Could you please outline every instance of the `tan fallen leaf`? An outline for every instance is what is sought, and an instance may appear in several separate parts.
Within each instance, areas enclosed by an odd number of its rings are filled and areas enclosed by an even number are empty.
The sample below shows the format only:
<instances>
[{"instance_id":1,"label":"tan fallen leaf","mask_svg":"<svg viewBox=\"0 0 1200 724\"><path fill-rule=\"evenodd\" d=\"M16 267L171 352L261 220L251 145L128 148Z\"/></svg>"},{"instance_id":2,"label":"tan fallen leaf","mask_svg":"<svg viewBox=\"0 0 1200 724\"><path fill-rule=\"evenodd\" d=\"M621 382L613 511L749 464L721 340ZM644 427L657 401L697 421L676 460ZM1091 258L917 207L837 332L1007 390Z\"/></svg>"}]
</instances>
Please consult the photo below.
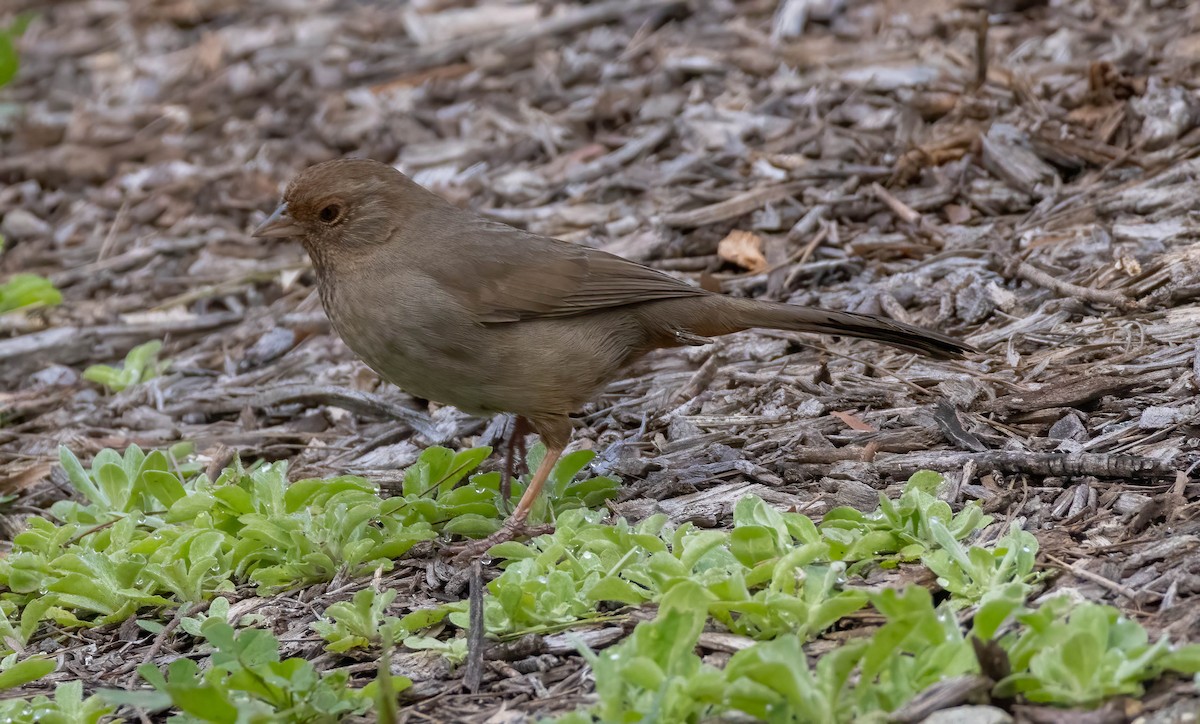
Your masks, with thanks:
<instances>
[{"instance_id":1,"label":"tan fallen leaf","mask_svg":"<svg viewBox=\"0 0 1200 724\"><path fill-rule=\"evenodd\" d=\"M761 237L754 233L742 230L734 230L718 243L718 254L722 259L755 273L764 271L769 266L763 252L763 241Z\"/></svg>"},{"instance_id":2,"label":"tan fallen leaf","mask_svg":"<svg viewBox=\"0 0 1200 724\"><path fill-rule=\"evenodd\" d=\"M831 411L830 414L841 421L849 427L854 430L862 432L877 432L876 428L862 420L849 411Z\"/></svg>"}]
</instances>

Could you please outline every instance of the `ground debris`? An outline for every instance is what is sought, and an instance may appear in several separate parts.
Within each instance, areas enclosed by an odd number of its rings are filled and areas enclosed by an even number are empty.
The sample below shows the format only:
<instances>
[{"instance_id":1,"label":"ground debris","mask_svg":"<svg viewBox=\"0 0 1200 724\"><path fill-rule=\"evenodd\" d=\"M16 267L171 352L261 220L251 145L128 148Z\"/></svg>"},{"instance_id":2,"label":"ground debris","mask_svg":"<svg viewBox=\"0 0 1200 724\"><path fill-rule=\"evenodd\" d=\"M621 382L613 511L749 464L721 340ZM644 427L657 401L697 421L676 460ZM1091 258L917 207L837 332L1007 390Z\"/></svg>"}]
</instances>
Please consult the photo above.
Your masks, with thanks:
<instances>
[{"instance_id":1,"label":"ground debris","mask_svg":"<svg viewBox=\"0 0 1200 724\"><path fill-rule=\"evenodd\" d=\"M38 11L20 43L21 73L0 95L0 283L18 272L44 274L63 291L64 304L0 314L0 491L31 512L64 496L59 443L87 458L103 447L162 447L186 438L215 470L234 457L290 460L294 476L364 473L392 492L420 448L498 443L498 427L383 386L328 329L300 246L249 238L296 170L331 157L368 156L393 164L452 201L521 227L616 252L715 291L888 316L962 337L981 351L964 362L935 363L844 339L755 331L646 358L577 416L576 444L598 451L594 469L627 482L614 509L635 519L663 512L674 522L726 527L736 501L754 493L778 507L817 516L840 504L870 509L884 492L922 468L945 473L955 506L977 498L999 522L1019 521L1038 537L1059 587L1078 586L1177 638L1195 637L1200 579L1193 472L1200 459L1200 259L1195 199L1200 197L1200 103L1190 78L1200 57L1200 4L1153 2L1137 14L1103 0L927 2L913 0L714 2L611 0L596 2L233 3L229 0L43 3L17 0L12 9ZM507 721L509 711L535 718L576 708L591 688L568 634L472 648L472 694L461 693L461 674L427 653L394 657L393 668L414 677L413 711L450 721ZM171 639L116 627L82 631L58 652L68 669L94 671L177 656ZM114 394L80 377L90 364L116 365L133 346L158 339L171 366L154 381ZM427 603L472 584L437 561L406 561L383 582ZM315 618L313 600L242 598L234 604L300 632ZM906 722L969 700L978 679L951 681L901 712ZM578 633L596 648L616 642L628 629L612 625ZM1063 721L1062 711L1018 706L1017 719ZM1146 701L1165 712L1189 696L1175 691ZM321 604L349 598L352 590L311 590ZM1087 721L1123 720L1124 712L1105 707ZM291 654L316 650L296 636ZM715 652L738 643L709 638Z\"/></svg>"}]
</instances>

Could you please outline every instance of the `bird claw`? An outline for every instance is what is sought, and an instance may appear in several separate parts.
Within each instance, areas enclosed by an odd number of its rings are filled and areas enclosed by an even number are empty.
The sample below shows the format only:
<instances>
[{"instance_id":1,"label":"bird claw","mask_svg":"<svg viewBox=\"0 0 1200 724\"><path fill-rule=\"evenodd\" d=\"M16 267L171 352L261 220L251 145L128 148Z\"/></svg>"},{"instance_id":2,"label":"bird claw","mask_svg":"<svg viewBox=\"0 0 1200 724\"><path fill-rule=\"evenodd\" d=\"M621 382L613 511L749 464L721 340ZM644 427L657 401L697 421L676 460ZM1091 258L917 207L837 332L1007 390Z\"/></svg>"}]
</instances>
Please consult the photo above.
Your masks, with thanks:
<instances>
[{"instance_id":1,"label":"bird claw","mask_svg":"<svg viewBox=\"0 0 1200 724\"><path fill-rule=\"evenodd\" d=\"M451 558L454 563L463 564L486 553L493 546L522 537L532 538L555 531L553 525L544 525L530 526L523 522L517 523L506 522L501 528L487 538L465 542L445 547L441 552L443 556Z\"/></svg>"}]
</instances>

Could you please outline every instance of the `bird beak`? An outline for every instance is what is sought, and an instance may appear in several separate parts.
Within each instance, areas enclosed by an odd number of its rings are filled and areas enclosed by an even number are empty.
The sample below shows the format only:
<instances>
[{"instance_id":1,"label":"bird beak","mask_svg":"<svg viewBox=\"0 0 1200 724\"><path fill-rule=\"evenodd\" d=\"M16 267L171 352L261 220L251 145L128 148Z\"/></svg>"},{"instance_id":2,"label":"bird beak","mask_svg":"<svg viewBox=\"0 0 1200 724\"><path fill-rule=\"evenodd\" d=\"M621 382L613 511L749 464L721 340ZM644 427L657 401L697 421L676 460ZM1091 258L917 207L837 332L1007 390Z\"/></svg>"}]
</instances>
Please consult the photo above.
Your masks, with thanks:
<instances>
[{"instance_id":1,"label":"bird beak","mask_svg":"<svg viewBox=\"0 0 1200 724\"><path fill-rule=\"evenodd\" d=\"M281 238L299 236L303 234L301 229L288 213L287 204L283 203L279 205L267 219L254 230L251 237L260 238Z\"/></svg>"}]
</instances>

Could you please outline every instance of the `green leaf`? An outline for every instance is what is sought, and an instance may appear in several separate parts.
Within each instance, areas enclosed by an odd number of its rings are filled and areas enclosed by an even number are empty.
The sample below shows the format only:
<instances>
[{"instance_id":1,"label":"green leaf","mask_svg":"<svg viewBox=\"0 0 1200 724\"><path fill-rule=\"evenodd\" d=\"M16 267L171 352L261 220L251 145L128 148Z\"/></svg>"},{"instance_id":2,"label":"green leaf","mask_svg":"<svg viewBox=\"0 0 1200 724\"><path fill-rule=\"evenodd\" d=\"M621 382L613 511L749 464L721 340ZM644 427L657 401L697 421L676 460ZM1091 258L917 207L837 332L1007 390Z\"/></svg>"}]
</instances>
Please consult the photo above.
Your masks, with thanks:
<instances>
[{"instance_id":1,"label":"green leaf","mask_svg":"<svg viewBox=\"0 0 1200 724\"><path fill-rule=\"evenodd\" d=\"M568 509L567 506L597 507L616 495L619 491L621 484L618 480L603 476L599 476L580 481L570 482L562 495L558 496L554 507L556 512L560 513Z\"/></svg>"},{"instance_id":2,"label":"green leaf","mask_svg":"<svg viewBox=\"0 0 1200 724\"><path fill-rule=\"evenodd\" d=\"M739 562L748 567L752 567L763 561L776 557L778 553L776 546L777 540L776 532L764 526L750 525L744 525L734 529L730 536L730 549Z\"/></svg>"},{"instance_id":3,"label":"green leaf","mask_svg":"<svg viewBox=\"0 0 1200 724\"><path fill-rule=\"evenodd\" d=\"M107 365L98 364L92 365L85 369L82 375L83 379L99 384L110 390L117 391L125 389L129 383L121 370Z\"/></svg>"},{"instance_id":4,"label":"green leaf","mask_svg":"<svg viewBox=\"0 0 1200 724\"><path fill-rule=\"evenodd\" d=\"M562 456L553 468L549 481L550 489L552 496L558 498L566 494L567 488L577 474L589 463L594 459L595 455L594 451L588 450L579 450Z\"/></svg>"},{"instance_id":5,"label":"green leaf","mask_svg":"<svg viewBox=\"0 0 1200 724\"><path fill-rule=\"evenodd\" d=\"M1189 644L1164 654L1159 661L1164 668L1188 675L1200 673L1200 644Z\"/></svg>"},{"instance_id":6,"label":"green leaf","mask_svg":"<svg viewBox=\"0 0 1200 724\"><path fill-rule=\"evenodd\" d=\"M489 549L488 555L495 559L499 559L518 560L528 558L532 558L536 556L536 552L525 545L521 543L513 541L507 541L498 544Z\"/></svg>"},{"instance_id":7,"label":"green leaf","mask_svg":"<svg viewBox=\"0 0 1200 724\"><path fill-rule=\"evenodd\" d=\"M238 659L243 665L251 668L265 664L279 662L278 643L269 632L258 629L249 629L241 632L237 637Z\"/></svg>"},{"instance_id":8,"label":"green leaf","mask_svg":"<svg viewBox=\"0 0 1200 724\"><path fill-rule=\"evenodd\" d=\"M417 631L441 622L449 611L444 607L418 609L401 618L401 624L407 631Z\"/></svg>"},{"instance_id":9,"label":"green leaf","mask_svg":"<svg viewBox=\"0 0 1200 724\"><path fill-rule=\"evenodd\" d=\"M119 392L129 387L149 380L159 375L168 366L170 362L157 362L157 356L162 346L162 342L155 340L134 347L127 353L121 369L105 365L93 365L84 370L83 378L101 384L113 392Z\"/></svg>"},{"instance_id":10,"label":"green leaf","mask_svg":"<svg viewBox=\"0 0 1200 724\"><path fill-rule=\"evenodd\" d=\"M169 472L154 470L146 470L141 476L147 492L165 508L169 509L177 502L186 497L187 493L176 475Z\"/></svg>"},{"instance_id":11,"label":"green leaf","mask_svg":"<svg viewBox=\"0 0 1200 724\"><path fill-rule=\"evenodd\" d=\"M500 529L503 523L495 518L489 518L473 513L468 513L456 517L447 522L442 529L444 534L458 535L472 539L480 539L485 538Z\"/></svg>"},{"instance_id":12,"label":"green leaf","mask_svg":"<svg viewBox=\"0 0 1200 724\"><path fill-rule=\"evenodd\" d=\"M162 347L162 341L153 340L134 347L128 352L125 359L125 368L136 374L136 381L145 381L145 373L152 368L155 359Z\"/></svg>"},{"instance_id":13,"label":"green leaf","mask_svg":"<svg viewBox=\"0 0 1200 724\"><path fill-rule=\"evenodd\" d=\"M238 719L238 708L229 701L217 687L212 685L181 684L171 683L168 688L172 703L182 711L195 717L201 721L217 724L235 724Z\"/></svg>"},{"instance_id":14,"label":"green leaf","mask_svg":"<svg viewBox=\"0 0 1200 724\"><path fill-rule=\"evenodd\" d=\"M170 506L165 520L170 524L186 523L194 520L202 514L208 513L217 503L216 498L208 493L193 493L177 500Z\"/></svg>"},{"instance_id":15,"label":"green leaf","mask_svg":"<svg viewBox=\"0 0 1200 724\"><path fill-rule=\"evenodd\" d=\"M354 492L375 496L378 491L376 486L365 479L355 476L339 476L331 479L306 479L297 481L289 485L284 497L285 505L288 512L296 512L309 505L323 505L339 493Z\"/></svg>"},{"instance_id":16,"label":"green leaf","mask_svg":"<svg viewBox=\"0 0 1200 724\"><path fill-rule=\"evenodd\" d=\"M162 691L98 689L95 696L102 700L117 706L129 706L145 710L152 713L168 708L172 704L170 695Z\"/></svg>"},{"instance_id":17,"label":"green leaf","mask_svg":"<svg viewBox=\"0 0 1200 724\"><path fill-rule=\"evenodd\" d=\"M14 688L39 679L53 672L56 668L56 663L54 659L41 656L32 656L21 661L0 672L0 690Z\"/></svg>"},{"instance_id":18,"label":"green leaf","mask_svg":"<svg viewBox=\"0 0 1200 724\"><path fill-rule=\"evenodd\" d=\"M587 589L586 594L589 598L595 601L614 601L629 605L638 605L650 599L649 593L616 576L606 576Z\"/></svg>"},{"instance_id":19,"label":"green leaf","mask_svg":"<svg viewBox=\"0 0 1200 724\"><path fill-rule=\"evenodd\" d=\"M1023 609L1025 599L1026 587L1018 583L1012 583L982 601L975 613L973 624L973 633L978 637L984 640L993 639L1000 628L1007 620Z\"/></svg>"},{"instance_id":20,"label":"green leaf","mask_svg":"<svg viewBox=\"0 0 1200 724\"><path fill-rule=\"evenodd\" d=\"M15 42L16 38L23 34L26 27L33 17L31 13L24 13L17 16L9 27L0 29L0 88L12 81L18 70L20 64Z\"/></svg>"},{"instance_id":21,"label":"green leaf","mask_svg":"<svg viewBox=\"0 0 1200 724\"><path fill-rule=\"evenodd\" d=\"M423 451L417 462L406 471L402 491L405 497L422 495L437 486L439 494L447 492L460 480L472 471L491 454L491 447L482 447L466 450L456 454L447 448L435 446Z\"/></svg>"},{"instance_id":22,"label":"green leaf","mask_svg":"<svg viewBox=\"0 0 1200 724\"><path fill-rule=\"evenodd\" d=\"M728 539L728 534L723 531L700 531L686 536L683 540L682 551L677 551L682 568L689 571L694 570L702 559L712 551L725 544Z\"/></svg>"},{"instance_id":23,"label":"green leaf","mask_svg":"<svg viewBox=\"0 0 1200 724\"><path fill-rule=\"evenodd\" d=\"M129 503L132 498L131 483L121 465L106 463L99 467L95 475L96 481L112 509L119 512L128 512L130 508ZM92 469L97 470L94 464Z\"/></svg>"},{"instance_id":24,"label":"green leaf","mask_svg":"<svg viewBox=\"0 0 1200 724\"><path fill-rule=\"evenodd\" d=\"M103 496L77 458L68 448L60 445L59 450L60 463L67 474L69 480L74 488L90 502L98 504L107 504L107 499Z\"/></svg>"},{"instance_id":25,"label":"green leaf","mask_svg":"<svg viewBox=\"0 0 1200 724\"><path fill-rule=\"evenodd\" d=\"M36 305L52 306L62 303L62 295L47 278L34 274L15 274L5 283L0 285L0 313ZM13 65L9 66L14 74L16 69L15 53L12 46L12 37L5 31L0 28L0 87L7 82L5 78L6 52L11 54Z\"/></svg>"},{"instance_id":26,"label":"green leaf","mask_svg":"<svg viewBox=\"0 0 1200 724\"><path fill-rule=\"evenodd\" d=\"M940 473L929 470L921 470L911 475L905 487L909 488L919 490L930 495L935 495L939 486L944 482L944 478Z\"/></svg>"}]
</instances>

